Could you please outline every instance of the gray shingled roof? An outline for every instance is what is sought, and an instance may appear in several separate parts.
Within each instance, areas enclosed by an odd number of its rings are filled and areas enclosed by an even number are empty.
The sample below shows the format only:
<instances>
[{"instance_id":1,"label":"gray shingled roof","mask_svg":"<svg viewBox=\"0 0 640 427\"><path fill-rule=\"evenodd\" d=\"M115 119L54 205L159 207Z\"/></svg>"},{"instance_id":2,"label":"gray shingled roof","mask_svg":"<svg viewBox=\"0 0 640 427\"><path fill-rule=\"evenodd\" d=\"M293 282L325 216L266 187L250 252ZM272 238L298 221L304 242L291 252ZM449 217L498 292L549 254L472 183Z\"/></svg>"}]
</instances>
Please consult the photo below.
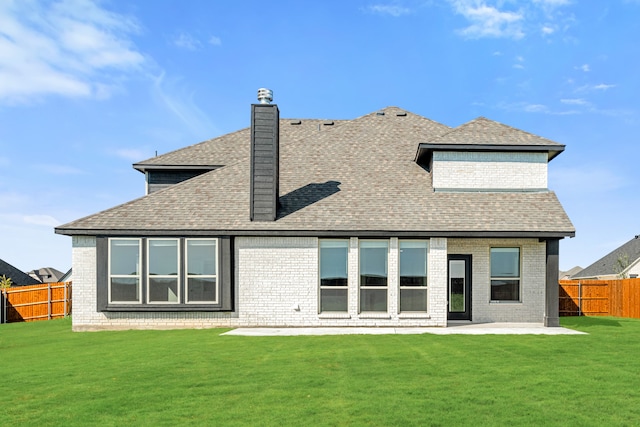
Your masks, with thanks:
<instances>
[{"instance_id":1,"label":"gray shingled roof","mask_svg":"<svg viewBox=\"0 0 640 427\"><path fill-rule=\"evenodd\" d=\"M544 151L548 153L548 160L552 159L564 150L565 146L550 140L483 117L479 117L445 133L434 137L420 144L416 158L424 162L424 156L435 150L485 150L489 149L494 150Z\"/></svg>"},{"instance_id":2,"label":"gray shingled roof","mask_svg":"<svg viewBox=\"0 0 640 427\"><path fill-rule=\"evenodd\" d=\"M635 237L579 272L573 275L571 279L578 278L593 278L601 276L620 274L618 260L627 257L630 264L640 258L640 237L636 236Z\"/></svg>"},{"instance_id":3,"label":"gray shingled roof","mask_svg":"<svg viewBox=\"0 0 640 427\"><path fill-rule=\"evenodd\" d=\"M231 164L248 157L250 153L248 141L250 137L250 127L205 141L136 163L133 167L139 170L151 169L166 166L221 166ZM343 120L295 119L280 119L281 144L292 142L297 142L315 135L318 132L328 132L347 121Z\"/></svg>"},{"instance_id":4,"label":"gray shingled roof","mask_svg":"<svg viewBox=\"0 0 640 427\"><path fill-rule=\"evenodd\" d=\"M427 143L450 144L462 144L466 145L470 144L493 145L529 145L552 146L564 147L562 145L550 140L509 126L483 117L479 117L473 120L453 129L445 134L431 138Z\"/></svg>"},{"instance_id":5,"label":"gray shingled roof","mask_svg":"<svg viewBox=\"0 0 640 427\"><path fill-rule=\"evenodd\" d=\"M37 284L41 283L38 280L31 277L17 268L10 264L0 259L0 276L6 276L7 278L11 278L13 286L23 286Z\"/></svg>"},{"instance_id":6,"label":"gray shingled roof","mask_svg":"<svg viewBox=\"0 0 640 427\"><path fill-rule=\"evenodd\" d=\"M249 217L249 134L234 142L246 146L247 155L234 163L122 205L59 227L55 230L63 235L105 233L138 234L151 232L182 233L197 231L204 233L254 234L283 233L315 235L344 232L345 236L358 232L385 233L460 234L536 233L552 236L573 235L574 228L553 192L523 193L433 193L430 174L413 161L418 144L450 131L446 126L395 107L387 107L382 112L372 113L336 126L329 131L310 128L293 136L282 130L290 125L281 126L280 169L280 207L277 221L271 222L250 222Z\"/></svg>"}]
</instances>

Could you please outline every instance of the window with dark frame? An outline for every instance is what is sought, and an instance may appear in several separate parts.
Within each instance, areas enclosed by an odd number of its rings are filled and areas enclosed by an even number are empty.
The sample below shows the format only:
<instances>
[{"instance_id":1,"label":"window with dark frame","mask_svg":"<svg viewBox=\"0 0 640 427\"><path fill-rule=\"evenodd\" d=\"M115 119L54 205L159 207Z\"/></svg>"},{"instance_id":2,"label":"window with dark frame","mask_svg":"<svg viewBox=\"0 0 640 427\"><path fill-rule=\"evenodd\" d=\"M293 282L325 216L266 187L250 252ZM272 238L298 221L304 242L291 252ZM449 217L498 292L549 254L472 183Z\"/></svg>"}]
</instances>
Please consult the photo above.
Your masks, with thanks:
<instances>
[{"instance_id":1,"label":"window with dark frame","mask_svg":"<svg viewBox=\"0 0 640 427\"><path fill-rule=\"evenodd\" d=\"M426 312L428 307L427 302L427 281L428 241L401 240L399 243L399 267L400 277L399 281L400 291L400 312Z\"/></svg>"},{"instance_id":2,"label":"window with dark frame","mask_svg":"<svg viewBox=\"0 0 640 427\"><path fill-rule=\"evenodd\" d=\"M156 239L147 239L147 303L179 303L180 299L179 278L179 239Z\"/></svg>"},{"instance_id":3,"label":"window with dark frame","mask_svg":"<svg viewBox=\"0 0 640 427\"><path fill-rule=\"evenodd\" d=\"M520 251L520 247L493 247L490 249L491 279L491 301L520 301L521 274Z\"/></svg>"},{"instance_id":4,"label":"window with dark frame","mask_svg":"<svg viewBox=\"0 0 640 427\"><path fill-rule=\"evenodd\" d=\"M217 241L214 239L187 239L186 244L187 284L187 303L218 303L217 273Z\"/></svg>"},{"instance_id":5,"label":"window with dark frame","mask_svg":"<svg viewBox=\"0 0 640 427\"><path fill-rule=\"evenodd\" d=\"M220 292L218 278L218 239L214 238L109 238L107 260L107 304L139 306L152 305L165 305L180 306L188 304L218 304ZM183 252L185 260L180 256Z\"/></svg>"},{"instance_id":6,"label":"window with dark frame","mask_svg":"<svg viewBox=\"0 0 640 427\"><path fill-rule=\"evenodd\" d=\"M108 294L109 302L128 304L137 304L141 303L141 262L142 258L141 245L141 239L119 238L119 239L109 239L109 273Z\"/></svg>"},{"instance_id":7,"label":"window with dark frame","mask_svg":"<svg viewBox=\"0 0 640 427\"><path fill-rule=\"evenodd\" d=\"M386 240L361 240L359 251L359 273L360 277L359 286L360 312L387 312L388 284L388 254L389 242Z\"/></svg>"},{"instance_id":8,"label":"window with dark frame","mask_svg":"<svg viewBox=\"0 0 640 427\"><path fill-rule=\"evenodd\" d=\"M349 240L342 240L324 239L319 241L319 263L320 285L320 312L348 312L348 250Z\"/></svg>"}]
</instances>

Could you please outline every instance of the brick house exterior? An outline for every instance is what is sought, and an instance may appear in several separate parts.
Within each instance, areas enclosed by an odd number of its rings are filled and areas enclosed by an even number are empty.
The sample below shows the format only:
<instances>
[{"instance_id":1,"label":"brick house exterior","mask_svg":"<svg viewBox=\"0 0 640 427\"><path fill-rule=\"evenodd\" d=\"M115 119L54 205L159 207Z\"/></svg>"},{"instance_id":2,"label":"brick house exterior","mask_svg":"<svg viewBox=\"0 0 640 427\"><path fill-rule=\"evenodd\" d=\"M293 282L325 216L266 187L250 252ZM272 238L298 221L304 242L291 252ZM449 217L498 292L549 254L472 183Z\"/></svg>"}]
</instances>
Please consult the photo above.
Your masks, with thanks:
<instances>
[{"instance_id":1,"label":"brick house exterior","mask_svg":"<svg viewBox=\"0 0 640 427\"><path fill-rule=\"evenodd\" d=\"M57 233L72 236L74 284L73 330L148 328L190 328L256 326L446 326L452 320L483 322L543 322L548 326L558 326L557 281L559 240L576 232L554 193L547 189L547 165L565 146L481 117L454 129L392 106L350 121L280 119L277 105L267 103L252 105L251 127L133 165L146 175L148 192L144 197L56 228Z\"/></svg>"}]
</instances>

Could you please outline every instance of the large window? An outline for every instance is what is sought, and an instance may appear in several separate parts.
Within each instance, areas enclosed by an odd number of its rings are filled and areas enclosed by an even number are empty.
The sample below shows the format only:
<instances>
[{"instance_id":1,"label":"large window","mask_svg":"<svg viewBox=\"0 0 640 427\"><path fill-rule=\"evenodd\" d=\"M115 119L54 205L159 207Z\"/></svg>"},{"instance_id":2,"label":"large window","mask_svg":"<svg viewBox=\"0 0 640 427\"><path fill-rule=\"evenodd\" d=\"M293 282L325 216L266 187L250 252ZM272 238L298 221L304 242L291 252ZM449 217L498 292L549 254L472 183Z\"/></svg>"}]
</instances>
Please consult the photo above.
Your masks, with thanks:
<instances>
[{"instance_id":1,"label":"large window","mask_svg":"<svg viewBox=\"0 0 640 427\"><path fill-rule=\"evenodd\" d=\"M400 241L399 246L400 252L399 256L400 286L400 312L427 312L427 267L428 245L428 241Z\"/></svg>"},{"instance_id":2,"label":"large window","mask_svg":"<svg viewBox=\"0 0 640 427\"><path fill-rule=\"evenodd\" d=\"M108 243L107 266L107 288L105 296L99 291L99 300L104 301L100 304L104 309L110 306L134 306L177 307L188 304L212 306L221 303L218 267L218 238L109 238ZM226 306L218 309L229 308L231 301L228 294L225 301ZM227 295L231 289L226 289Z\"/></svg>"},{"instance_id":3,"label":"large window","mask_svg":"<svg viewBox=\"0 0 640 427\"><path fill-rule=\"evenodd\" d=\"M348 240L320 240L319 245L320 296L320 312L344 312L348 311Z\"/></svg>"},{"instance_id":4,"label":"large window","mask_svg":"<svg viewBox=\"0 0 640 427\"><path fill-rule=\"evenodd\" d=\"M141 303L141 260L140 239L111 239L109 246L109 256L110 260L109 267L109 301L123 303Z\"/></svg>"},{"instance_id":5,"label":"large window","mask_svg":"<svg viewBox=\"0 0 640 427\"><path fill-rule=\"evenodd\" d=\"M387 312L388 262L388 241L360 240L359 262L360 272L360 312Z\"/></svg>"},{"instance_id":6,"label":"large window","mask_svg":"<svg viewBox=\"0 0 640 427\"><path fill-rule=\"evenodd\" d=\"M217 302L217 251L215 239L188 239L186 244L187 248L186 252L187 262L187 280L188 298L187 303Z\"/></svg>"},{"instance_id":7,"label":"large window","mask_svg":"<svg viewBox=\"0 0 640 427\"><path fill-rule=\"evenodd\" d=\"M490 251L491 263L491 301L520 301L520 284L521 280L520 261L520 248L494 247Z\"/></svg>"},{"instance_id":8,"label":"large window","mask_svg":"<svg viewBox=\"0 0 640 427\"><path fill-rule=\"evenodd\" d=\"M178 239L149 239L147 255L148 257L147 284L148 288L147 301L150 303L179 303L179 262Z\"/></svg>"}]
</instances>

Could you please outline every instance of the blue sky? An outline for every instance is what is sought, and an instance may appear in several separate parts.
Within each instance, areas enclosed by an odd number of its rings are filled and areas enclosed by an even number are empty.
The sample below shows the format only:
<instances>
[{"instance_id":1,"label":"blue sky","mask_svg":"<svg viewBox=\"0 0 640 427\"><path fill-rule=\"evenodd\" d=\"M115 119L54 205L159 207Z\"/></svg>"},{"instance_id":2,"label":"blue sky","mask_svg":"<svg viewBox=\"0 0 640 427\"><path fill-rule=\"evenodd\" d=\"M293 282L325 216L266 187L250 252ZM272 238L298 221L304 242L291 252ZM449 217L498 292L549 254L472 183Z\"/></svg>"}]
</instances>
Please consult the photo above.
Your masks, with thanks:
<instances>
[{"instance_id":1,"label":"blue sky","mask_svg":"<svg viewBox=\"0 0 640 427\"><path fill-rule=\"evenodd\" d=\"M130 167L132 163L248 126L250 107L260 86L272 89L282 117L352 119L392 104L454 127L481 115L567 145L565 152L550 163L549 180L578 230L575 238L562 240L560 268L585 267L640 232L640 175L637 166L640 155L640 0L583 1L573 0L470 0L236 1L78 1L0 0L0 258L23 270L49 266L66 271L71 265L71 238L54 234L53 227L144 195L144 176Z\"/></svg>"}]
</instances>

